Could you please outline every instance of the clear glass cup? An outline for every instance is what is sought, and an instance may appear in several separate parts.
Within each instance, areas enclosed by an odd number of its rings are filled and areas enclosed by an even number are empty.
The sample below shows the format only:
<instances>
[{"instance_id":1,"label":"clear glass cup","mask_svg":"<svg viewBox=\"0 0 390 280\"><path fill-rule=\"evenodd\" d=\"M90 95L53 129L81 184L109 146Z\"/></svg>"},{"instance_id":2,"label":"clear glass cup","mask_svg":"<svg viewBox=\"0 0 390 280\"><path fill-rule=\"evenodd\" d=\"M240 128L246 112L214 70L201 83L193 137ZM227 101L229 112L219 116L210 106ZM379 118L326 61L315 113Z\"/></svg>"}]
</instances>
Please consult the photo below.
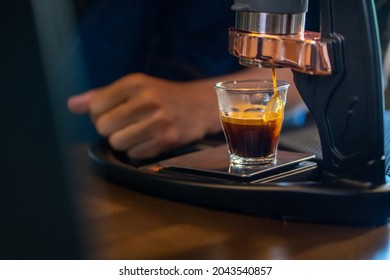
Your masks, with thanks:
<instances>
[{"instance_id":1,"label":"clear glass cup","mask_svg":"<svg viewBox=\"0 0 390 280\"><path fill-rule=\"evenodd\" d=\"M272 80L239 80L235 81L226 81L215 83L215 89L217 94L218 100L221 123L227 143L231 164L276 164L278 143L284 115L284 109L289 83L279 80L276 83L276 88L274 89Z\"/></svg>"}]
</instances>

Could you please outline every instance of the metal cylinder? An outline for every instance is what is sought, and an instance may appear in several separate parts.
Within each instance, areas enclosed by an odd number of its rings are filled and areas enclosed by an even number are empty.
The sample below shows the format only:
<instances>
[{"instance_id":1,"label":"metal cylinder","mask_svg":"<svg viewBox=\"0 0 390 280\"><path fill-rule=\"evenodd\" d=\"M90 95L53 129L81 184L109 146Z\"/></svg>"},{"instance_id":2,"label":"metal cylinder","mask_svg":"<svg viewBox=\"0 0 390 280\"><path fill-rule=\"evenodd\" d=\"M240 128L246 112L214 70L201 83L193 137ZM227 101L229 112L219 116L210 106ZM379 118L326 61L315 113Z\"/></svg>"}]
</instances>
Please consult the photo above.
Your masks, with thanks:
<instances>
[{"instance_id":1,"label":"metal cylinder","mask_svg":"<svg viewBox=\"0 0 390 280\"><path fill-rule=\"evenodd\" d=\"M248 32L253 32L265 34L284 35L296 34L304 32L305 20L305 13L291 14L279 14L256 12L238 11L240 12L236 12L236 18L235 27L236 29Z\"/></svg>"}]
</instances>

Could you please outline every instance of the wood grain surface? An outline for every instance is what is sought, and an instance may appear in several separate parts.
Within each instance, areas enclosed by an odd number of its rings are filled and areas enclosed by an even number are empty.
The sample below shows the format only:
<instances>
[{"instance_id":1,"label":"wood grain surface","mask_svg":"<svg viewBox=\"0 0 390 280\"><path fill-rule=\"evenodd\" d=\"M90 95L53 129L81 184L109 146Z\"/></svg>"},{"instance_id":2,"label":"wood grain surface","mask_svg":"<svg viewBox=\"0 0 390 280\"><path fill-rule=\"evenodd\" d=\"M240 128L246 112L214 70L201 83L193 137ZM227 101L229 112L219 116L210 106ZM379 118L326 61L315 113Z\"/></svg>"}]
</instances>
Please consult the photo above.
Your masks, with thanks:
<instances>
[{"instance_id":1,"label":"wood grain surface","mask_svg":"<svg viewBox=\"0 0 390 280\"><path fill-rule=\"evenodd\" d=\"M388 224L378 227L349 227L262 218L168 200L143 194L110 182L91 170L86 145L76 147L72 152L74 156L74 170L78 184L78 204L80 208L82 229L88 258L93 259L249 259L353 259L390 259L390 237Z\"/></svg>"}]
</instances>

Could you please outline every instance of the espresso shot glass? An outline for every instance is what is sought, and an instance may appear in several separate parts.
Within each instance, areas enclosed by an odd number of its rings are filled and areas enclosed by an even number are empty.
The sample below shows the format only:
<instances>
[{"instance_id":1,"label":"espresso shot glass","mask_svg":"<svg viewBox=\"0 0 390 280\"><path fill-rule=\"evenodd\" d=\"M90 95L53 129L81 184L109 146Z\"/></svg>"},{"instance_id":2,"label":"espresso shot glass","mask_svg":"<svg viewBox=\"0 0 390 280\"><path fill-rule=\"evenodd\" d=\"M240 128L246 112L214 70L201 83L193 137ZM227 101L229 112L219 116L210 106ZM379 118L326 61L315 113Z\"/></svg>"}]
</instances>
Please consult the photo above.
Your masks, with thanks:
<instances>
[{"instance_id":1,"label":"espresso shot glass","mask_svg":"<svg viewBox=\"0 0 390 280\"><path fill-rule=\"evenodd\" d=\"M238 80L234 81L226 81L215 83L215 89L217 94L221 124L226 140L231 163L242 165L267 164L275 164L277 160L277 155L278 143L284 116L284 109L289 83L280 80L276 81L276 87L274 87L272 80Z\"/></svg>"}]
</instances>

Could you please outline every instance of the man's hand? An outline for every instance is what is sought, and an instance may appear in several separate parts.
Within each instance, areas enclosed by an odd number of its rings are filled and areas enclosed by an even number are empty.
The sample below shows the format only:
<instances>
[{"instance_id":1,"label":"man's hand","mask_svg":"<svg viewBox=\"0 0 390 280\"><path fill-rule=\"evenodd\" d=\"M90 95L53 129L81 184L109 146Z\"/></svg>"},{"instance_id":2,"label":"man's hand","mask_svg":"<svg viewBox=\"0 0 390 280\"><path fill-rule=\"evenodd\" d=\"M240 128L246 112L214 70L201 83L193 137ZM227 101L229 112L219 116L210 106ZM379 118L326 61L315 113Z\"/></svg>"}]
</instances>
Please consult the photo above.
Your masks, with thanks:
<instances>
[{"instance_id":1,"label":"man's hand","mask_svg":"<svg viewBox=\"0 0 390 280\"><path fill-rule=\"evenodd\" d=\"M68 100L68 106L71 111L78 114L87 113L89 114L99 134L107 138L113 149L126 152L129 157L140 159L154 157L161 153L202 138L207 134L220 131L220 127L217 101L214 92L213 83L177 82L168 81L138 73L128 75L108 86L92 90L80 95L72 97Z\"/></svg>"}]
</instances>

